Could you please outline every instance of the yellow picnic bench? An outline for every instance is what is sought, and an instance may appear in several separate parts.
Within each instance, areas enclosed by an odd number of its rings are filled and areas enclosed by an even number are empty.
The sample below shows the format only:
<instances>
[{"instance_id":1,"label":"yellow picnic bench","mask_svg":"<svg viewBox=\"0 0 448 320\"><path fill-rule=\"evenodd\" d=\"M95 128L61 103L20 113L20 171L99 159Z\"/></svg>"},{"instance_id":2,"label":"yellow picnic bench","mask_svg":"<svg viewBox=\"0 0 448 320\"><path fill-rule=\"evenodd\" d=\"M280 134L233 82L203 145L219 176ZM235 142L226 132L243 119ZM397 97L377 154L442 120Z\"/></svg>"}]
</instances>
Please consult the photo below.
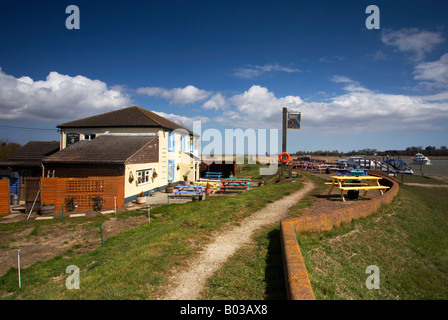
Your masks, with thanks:
<instances>
[{"instance_id":1,"label":"yellow picnic bench","mask_svg":"<svg viewBox=\"0 0 448 320\"><path fill-rule=\"evenodd\" d=\"M195 181L197 182L193 182L194 186L202 186L204 188L206 187L207 183L209 183L212 190L216 190L218 187L218 182L208 181Z\"/></svg>"},{"instance_id":2,"label":"yellow picnic bench","mask_svg":"<svg viewBox=\"0 0 448 320\"><path fill-rule=\"evenodd\" d=\"M364 190L363 196L365 196L369 190L379 190L380 194L383 194L383 191L391 187L379 185L379 181L383 178L374 176L331 176L332 182L325 183L331 186L328 195L329 197L334 187L339 188L342 200L345 202L344 191L357 190ZM355 180L361 182L352 182L349 180ZM375 185L372 184L375 183Z\"/></svg>"}]
</instances>

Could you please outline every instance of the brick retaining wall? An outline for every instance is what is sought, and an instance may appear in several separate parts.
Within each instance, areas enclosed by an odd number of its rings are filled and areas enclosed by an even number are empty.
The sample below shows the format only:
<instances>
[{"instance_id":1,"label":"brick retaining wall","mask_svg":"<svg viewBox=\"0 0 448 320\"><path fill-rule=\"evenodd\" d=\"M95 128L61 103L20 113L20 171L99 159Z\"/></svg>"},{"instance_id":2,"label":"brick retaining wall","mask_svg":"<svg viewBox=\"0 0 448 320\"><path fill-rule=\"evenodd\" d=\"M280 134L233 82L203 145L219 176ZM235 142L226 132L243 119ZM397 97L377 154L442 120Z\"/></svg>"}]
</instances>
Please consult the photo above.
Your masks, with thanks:
<instances>
[{"instance_id":1,"label":"brick retaining wall","mask_svg":"<svg viewBox=\"0 0 448 320\"><path fill-rule=\"evenodd\" d=\"M281 222L281 235L283 250L283 255L288 298L292 300L314 300L315 298L310 282L304 261L297 240L297 233L306 231L311 232L315 232L331 230L335 226L339 226L343 223L351 222L354 219L367 216L377 211L382 204L387 204L391 202L398 192L399 187L396 179L392 179L376 170L370 170L369 174L383 177L382 184L392 187L382 195L362 203L311 216L303 216L298 218L286 219Z\"/></svg>"}]
</instances>

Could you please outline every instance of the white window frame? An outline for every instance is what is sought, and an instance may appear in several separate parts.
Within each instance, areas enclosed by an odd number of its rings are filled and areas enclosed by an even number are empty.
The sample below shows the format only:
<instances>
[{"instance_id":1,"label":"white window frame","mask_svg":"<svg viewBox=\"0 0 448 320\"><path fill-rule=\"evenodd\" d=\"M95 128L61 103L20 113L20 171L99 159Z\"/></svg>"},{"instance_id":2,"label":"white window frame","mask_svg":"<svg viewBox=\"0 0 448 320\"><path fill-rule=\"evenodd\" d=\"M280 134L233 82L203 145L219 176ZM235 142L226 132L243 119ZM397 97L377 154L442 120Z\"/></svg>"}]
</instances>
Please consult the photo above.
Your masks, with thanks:
<instances>
[{"instance_id":1,"label":"white window frame","mask_svg":"<svg viewBox=\"0 0 448 320\"><path fill-rule=\"evenodd\" d=\"M137 170L137 184L139 185L143 185L151 183L151 173L153 169L152 168L150 169ZM139 182L139 178L143 179L141 180L143 181Z\"/></svg>"},{"instance_id":2,"label":"white window frame","mask_svg":"<svg viewBox=\"0 0 448 320\"><path fill-rule=\"evenodd\" d=\"M84 134L84 140L92 140L96 138L96 134Z\"/></svg>"}]
</instances>

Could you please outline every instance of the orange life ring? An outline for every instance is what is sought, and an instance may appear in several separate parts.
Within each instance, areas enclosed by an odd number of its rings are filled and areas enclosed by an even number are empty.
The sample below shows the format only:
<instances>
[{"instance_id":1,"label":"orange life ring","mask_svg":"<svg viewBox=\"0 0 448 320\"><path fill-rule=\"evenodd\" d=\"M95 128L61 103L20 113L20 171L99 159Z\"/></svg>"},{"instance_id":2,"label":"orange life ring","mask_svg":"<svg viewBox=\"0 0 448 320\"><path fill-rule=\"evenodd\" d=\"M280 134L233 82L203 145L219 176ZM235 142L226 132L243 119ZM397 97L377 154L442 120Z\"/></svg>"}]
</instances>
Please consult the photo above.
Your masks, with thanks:
<instances>
[{"instance_id":1,"label":"orange life ring","mask_svg":"<svg viewBox=\"0 0 448 320\"><path fill-rule=\"evenodd\" d=\"M286 152L282 152L279 156L279 160L284 163L288 162L290 159L290 155ZM286 160L283 159L283 155L286 155Z\"/></svg>"}]
</instances>

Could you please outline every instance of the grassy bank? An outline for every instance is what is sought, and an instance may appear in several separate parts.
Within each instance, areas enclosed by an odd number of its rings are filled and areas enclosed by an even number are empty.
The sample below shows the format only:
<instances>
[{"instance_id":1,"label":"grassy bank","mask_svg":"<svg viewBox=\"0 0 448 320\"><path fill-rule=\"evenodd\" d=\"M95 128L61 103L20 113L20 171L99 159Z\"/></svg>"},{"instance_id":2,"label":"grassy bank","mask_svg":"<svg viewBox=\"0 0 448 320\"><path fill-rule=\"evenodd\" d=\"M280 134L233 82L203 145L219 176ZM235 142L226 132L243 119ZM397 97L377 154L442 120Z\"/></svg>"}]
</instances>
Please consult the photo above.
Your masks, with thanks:
<instances>
[{"instance_id":1,"label":"grassy bank","mask_svg":"<svg viewBox=\"0 0 448 320\"><path fill-rule=\"evenodd\" d=\"M317 299L446 299L448 295L447 225L448 217L445 210L447 203L445 199L446 189L428 189L402 186L398 198L388 207L381 208L376 214L335 229L329 232L306 234L301 234L298 239L304 256ZM209 280L202 299L246 299L265 300L286 299L280 236L280 230L277 225L257 232L252 243L241 249L216 273ZM306 176L315 182L317 187L299 203L289 209L289 217L299 216L312 206L317 196L328 188L321 179L311 175ZM377 265L380 271L380 290L367 290L365 283L368 276L365 272L368 265ZM417 177L412 182L430 184L439 184L439 180Z\"/></svg>"},{"instance_id":2,"label":"grassy bank","mask_svg":"<svg viewBox=\"0 0 448 320\"><path fill-rule=\"evenodd\" d=\"M370 216L336 228L329 232L300 234L298 239L316 299L448 299L448 222L446 188L429 188L402 186L399 193L391 205L382 207L378 212ZM365 268L373 264L379 268L380 289L366 289L366 282L368 275Z\"/></svg>"},{"instance_id":3,"label":"grassy bank","mask_svg":"<svg viewBox=\"0 0 448 320\"><path fill-rule=\"evenodd\" d=\"M161 296L160 288L167 283L173 269L186 267L188 259L195 255L205 243L209 241L214 233L226 224L237 223L245 217L265 206L265 205L301 188L303 184L299 181L295 183L263 186L233 197L213 198L207 200L159 207L151 210L152 222L123 232L106 240L103 247L80 255L74 247L63 254L47 261L39 262L21 271L22 288L18 289L17 269L13 268L6 274L0 278L0 298L5 299L155 299ZM64 284L69 274L64 273L69 265L77 265L80 270L80 290L68 290Z\"/></svg>"},{"instance_id":4,"label":"grassy bank","mask_svg":"<svg viewBox=\"0 0 448 320\"><path fill-rule=\"evenodd\" d=\"M203 294L202 299L208 299L233 300L235 299L244 300L283 300L287 299L283 266L283 250L281 242L281 234L279 225L275 225L259 231L253 237L254 241L238 251L228 260L224 266L209 279L207 288ZM310 194L306 196L297 204L289 208L288 213L289 217L299 216L307 210L316 200L316 196L321 194L328 187L322 183L325 181L313 175L304 173L306 177L314 182L316 187Z\"/></svg>"}]
</instances>

